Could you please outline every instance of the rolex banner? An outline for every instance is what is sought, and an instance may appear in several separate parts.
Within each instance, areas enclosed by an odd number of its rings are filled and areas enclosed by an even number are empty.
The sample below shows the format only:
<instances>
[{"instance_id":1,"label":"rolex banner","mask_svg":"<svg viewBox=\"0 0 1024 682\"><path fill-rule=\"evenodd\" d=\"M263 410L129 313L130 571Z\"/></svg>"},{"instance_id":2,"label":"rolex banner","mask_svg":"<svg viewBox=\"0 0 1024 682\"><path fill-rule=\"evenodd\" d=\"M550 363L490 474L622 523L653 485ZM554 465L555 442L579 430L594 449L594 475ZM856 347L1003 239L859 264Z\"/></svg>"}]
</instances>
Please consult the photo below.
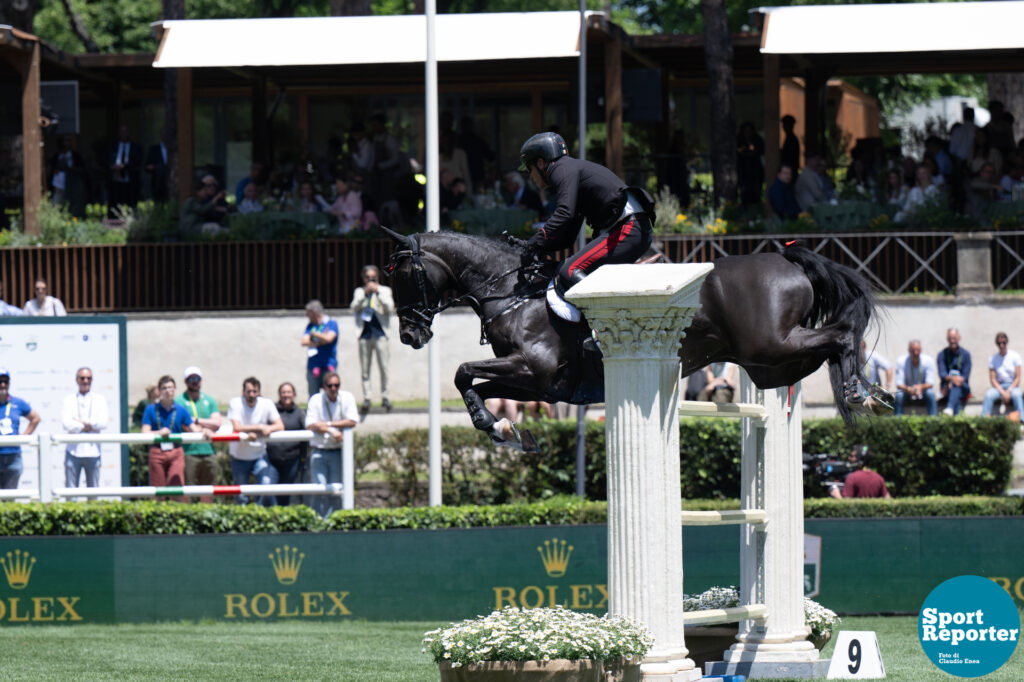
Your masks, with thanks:
<instances>
[{"instance_id":1,"label":"rolex banner","mask_svg":"<svg viewBox=\"0 0 1024 682\"><path fill-rule=\"evenodd\" d=\"M562 605L578 610L604 614L608 607L605 525L514 528L262 535L0 538L0 621L4 624L42 623L127 622L212 619L237 622L276 619L452 620L470 617L509 605L527 607ZM842 613L915 612L932 587L949 577L971 573L993 579L1024 605L1024 548L1005 539L1024 535L1024 518L989 518L848 520L807 520L805 584L822 604ZM696 593L715 585L739 584L739 527L696 527L684 531L684 575L686 592Z\"/></svg>"}]
</instances>

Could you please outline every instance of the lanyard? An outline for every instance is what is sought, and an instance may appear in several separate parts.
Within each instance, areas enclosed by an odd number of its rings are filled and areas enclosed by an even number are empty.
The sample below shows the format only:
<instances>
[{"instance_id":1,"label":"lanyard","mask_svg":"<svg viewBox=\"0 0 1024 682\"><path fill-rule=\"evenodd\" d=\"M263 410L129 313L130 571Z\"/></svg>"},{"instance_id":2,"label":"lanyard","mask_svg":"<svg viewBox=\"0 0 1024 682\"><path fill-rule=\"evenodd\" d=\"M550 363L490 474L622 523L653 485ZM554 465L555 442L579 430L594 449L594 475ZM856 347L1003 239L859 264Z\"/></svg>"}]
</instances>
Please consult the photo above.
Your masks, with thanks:
<instances>
[{"instance_id":1,"label":"lanyard","mask_svg":"<svg viewBox=\"0 0 1024 682\"><path fill-rule=\"evenodd\" d=\"M177 412L172 403L171 412L171 419L169 428L173 434L175 425ZM156 409L156 418L160 429L165 427L160 413L161 405L157 402Z\"/></svg>"},{"instance_id":2,"label":"lanyard","mask_svg":"<svg viewBox=\"0 0 1024 682\"><path fill-rule=\"evenodd\" d=\"M190 396L186 399L191 409L194 420L198 420L198 413L197 409L196 402L192 400Z\"/></svg>"},{"instance_id":3,"label":"lanyard","mask_svg":"<svg viewBox=\"0 0 1024 682\"><path fill-rule=\"evenodd\" d=\"M11 401L9 397L6 407L4 415L4 418L9 418L10 414L11 406Z\"/></svg>"}]
</instances>

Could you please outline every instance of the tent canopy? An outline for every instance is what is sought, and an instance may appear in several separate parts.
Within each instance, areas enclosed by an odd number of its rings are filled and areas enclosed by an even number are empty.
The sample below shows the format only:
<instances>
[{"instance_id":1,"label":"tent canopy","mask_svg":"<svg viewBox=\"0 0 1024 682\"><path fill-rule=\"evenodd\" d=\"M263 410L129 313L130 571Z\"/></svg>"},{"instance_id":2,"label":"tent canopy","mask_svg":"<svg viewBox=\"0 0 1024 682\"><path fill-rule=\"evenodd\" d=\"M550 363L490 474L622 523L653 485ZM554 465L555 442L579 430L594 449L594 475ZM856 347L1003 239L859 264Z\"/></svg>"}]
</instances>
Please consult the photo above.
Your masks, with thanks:
<instances>
[{"instance_id":1,"label":"tent canopy","mask_svg":"<svg viewBox=\"0 0 1024 682\"><path fill-rule=\"evenodd\" d=\"M1024 48L1024 1L964 2L768 7L758 9L764 16L761 52L769 54L833 54L974 51Z\"/></svg>"},{"instance_id":2,"label":"tent canopy","mask_svg":"<svg viewBox=\"0 0 1024 682\"><path fill-rule=\"evenodd\" d=\"M164 30L153 67L239 67L411 63L424 62L426 58L426 18L422 15L386 16L231 19L213 20L173 20L157 22ZM457 14L443 14L436 17L436 48L438 61L465 61L578 57L580 20L578 11L556 12Z\"/></svg>"}]
</instances>

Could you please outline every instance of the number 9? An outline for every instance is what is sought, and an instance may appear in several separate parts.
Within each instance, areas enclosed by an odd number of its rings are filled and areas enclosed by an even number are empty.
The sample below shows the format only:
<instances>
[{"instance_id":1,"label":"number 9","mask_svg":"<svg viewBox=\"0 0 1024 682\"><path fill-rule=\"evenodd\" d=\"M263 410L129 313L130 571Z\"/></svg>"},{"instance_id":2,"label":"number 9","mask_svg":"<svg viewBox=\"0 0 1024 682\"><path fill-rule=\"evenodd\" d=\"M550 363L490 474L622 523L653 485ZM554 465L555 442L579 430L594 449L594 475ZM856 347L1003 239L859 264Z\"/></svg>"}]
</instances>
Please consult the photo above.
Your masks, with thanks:
<instances>
[{"instance_id":1,"label":"number 9","mask_svg":"<svg viewBox=\"0 0 1024 682\"><path fill-rule=\"evenodd\" d=\"M851 674L856 674L860 667L862 654L861 645L858 639L851 639L848 650L848 658L850 662L848 669Z\"/></svg>"}]
</instances>

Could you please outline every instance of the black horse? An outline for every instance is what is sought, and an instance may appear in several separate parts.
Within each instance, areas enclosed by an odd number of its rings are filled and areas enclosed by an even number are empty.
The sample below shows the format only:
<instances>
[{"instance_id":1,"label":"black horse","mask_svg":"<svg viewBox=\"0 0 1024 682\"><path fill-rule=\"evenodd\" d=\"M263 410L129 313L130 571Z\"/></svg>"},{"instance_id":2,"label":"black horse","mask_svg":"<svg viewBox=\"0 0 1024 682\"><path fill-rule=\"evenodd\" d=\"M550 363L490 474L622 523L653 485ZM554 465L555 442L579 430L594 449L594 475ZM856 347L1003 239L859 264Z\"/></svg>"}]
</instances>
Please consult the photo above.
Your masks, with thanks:
<instances>
[{"instance_id":1,"label":"black horse","mask_svg":"<svg viewBox=\"0 0 1024 682\"><path fill-rule=\"evenodd\" d=\"M388 231L398 246L389 265L400 322L400 341L417 349L431 339L433 315L458 302L470 304L481 320L481 343L490 342L496 358L461 364L454 379L475 426L500 444L522 445L514 425L497 421L482 402L491 397L583 404L603 401L603 378L599 362L588 362L580 347L590 333L588 325L565 322L549 310L543 294L557 264L525 265L523 249L496 239L452 233L432 233L404 236ZM727 257L716 260L700 291L701 308L682 338L679 351L683 377L713 362L728 361L741 365L760 389L793 385L828 361L831 386L840 416L852 422L851 408L869 400L869 385L858 357L861 340L875 307L870 287L859 274L799 245L790 245L783 252Z\"/></svg>"}]
</instances>

